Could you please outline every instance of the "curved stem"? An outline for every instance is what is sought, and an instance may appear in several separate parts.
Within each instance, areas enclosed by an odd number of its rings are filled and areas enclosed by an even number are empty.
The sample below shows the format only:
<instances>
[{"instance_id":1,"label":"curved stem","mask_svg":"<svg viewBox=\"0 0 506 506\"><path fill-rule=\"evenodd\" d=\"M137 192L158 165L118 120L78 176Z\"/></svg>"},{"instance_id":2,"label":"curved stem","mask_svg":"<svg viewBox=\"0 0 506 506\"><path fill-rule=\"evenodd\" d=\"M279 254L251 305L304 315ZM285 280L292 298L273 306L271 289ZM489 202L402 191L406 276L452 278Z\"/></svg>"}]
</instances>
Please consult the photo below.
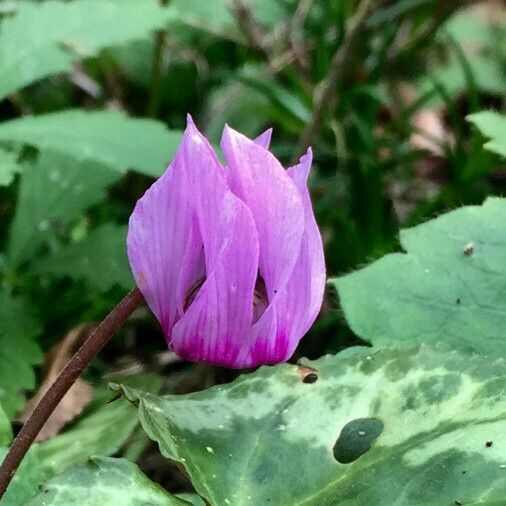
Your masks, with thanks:
<instances>
[{"instance_id":1,"label":"curved stem","mask_svg":"<svg viewBox=\"0 0 506 506\"><path fill-rule=\"evenodd\" d=\"M39 402L15 439L0 468L0 499L2 497L22 460L41 429L51 414L69 389L92 360L117 331L121 328L130 315L145 299L136 287L112 310L97 328L87 339L71 359Z\"/></svg>"}]
</instances>

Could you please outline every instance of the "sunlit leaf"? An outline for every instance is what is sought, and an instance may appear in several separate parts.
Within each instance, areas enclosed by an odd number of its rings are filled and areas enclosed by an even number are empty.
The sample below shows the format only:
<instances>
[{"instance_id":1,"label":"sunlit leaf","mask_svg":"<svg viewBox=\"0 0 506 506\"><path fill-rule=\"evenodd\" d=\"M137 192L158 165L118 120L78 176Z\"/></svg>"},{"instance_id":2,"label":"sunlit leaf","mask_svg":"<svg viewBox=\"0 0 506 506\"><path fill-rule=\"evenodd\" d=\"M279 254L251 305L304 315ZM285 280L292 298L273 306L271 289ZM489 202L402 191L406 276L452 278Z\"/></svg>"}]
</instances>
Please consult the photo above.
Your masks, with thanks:
<instances>
[{"instance_id":1,"label":"sunlit leaf","mask_svg":"<svg viewBox=\"0 0 506 506\"><path fill-rule=\"evenodd\" d=\"M17 162L17 154L0 149L0 187L9 185L12 181L16 173L20 172L21 166Z\"/></svg>"},{"instance_id":2,"label":"sunlit leaf","mask_svg":"<svg viewBox=\"0 0 506 506\"><path fill-rule=\"evenodd\" d=\"M52 476L73 465L83 461L93 455L111 455L117 452L132 433L138 422L134 410L120 402L113 402L98 409L93 413L80 419L72 429L46 441L39 445L39 455L46 473Z\"/></svg>"},{"instance_id":3,"label":"sunlit leaf","mask_svg":"<svg viewBox=\"0 0 506 506\"><path fill-rule=\"evenodd\" d=\"M34 263L33 273L42 274L48 274L58 276L68 276L75 280L84 280L92 290L105 291L116 285L129 289L133 287L133 282L126 255L126 227L120 227L109 223L95 229L85 238L69 245Z\"/></svg>"},{"instance_id":4,"label":"sunlit leaf","mask_svg":"<svg viewBox=\"0 0 506 506\"><path fill-rule=\"evenodd\" d=\"M1 506L24 506L27 500L35 494L38 486L42 479L43 474L40 467L41 463L38 454L38 445L33 445L26 454L18 469L0 502ZM7 452L7 448L0 447L0 462L2 462Z\"/></svg>"},{"instance_id":5,"label":"sunlit leaf","mask_svg":"<svg viewBox=\"0 0 506 506\"><path fill-rule=\"evenodd\" d=\"M200 0L171 0L167 10L169 17L170 26L184 25L204 31L216 36L241 42L246 42L231 9L231 3L226 0L208 0L204 2ZM251 0L250 3L254 17L260 24L271 28L285 20L288 14L282 3L276 0Z\"/></svg>"},{"instance_id":6,"label":"sunlit leaf","mask_svg":"<svg viewBox=\"0 0 506 506\"><path fill-rule=\"evenodd\" d=\"M483 146L486 148L505 157L506 157L506 116L492 111L484 111L469 115L466 118L477 127L486 137L491 139Z\"/></svg>"},{"instance_id":7,"label":"sunlit leaf","mask_svg":"<svg viewBox=\"0 0 506 506\"><path fill-rule=\"evenodd\" d=\"M442 86L449 97L456 97L466 91L467 83L464 68L456 58L452 58L448 64L439 66L421 78L415 83L418 92L420 96L428 94L435 89L435 84ZM506 83L502 69L498 62L493 59L486 56L477 55L468 58L467 63L477 87L484 92L502 95L506 92ZM433 104L441 101L443 97L436 95L427 103Z\"/></svg>"},{"instance_id":8,"label":"sunlit leaf","mask_svg":"<svg viewBox=\"0 0 506 506\"><path fill-rule=\"evenodd\" d=\"M177 497L181 499L194 506L206 506L206 504L202 498L196 494L186 493L179 493L181 494L176 494Z\"/></svg>"},{"instance_id":9,"label":"sunlit leaf","mask_svg":"<svg viewBox=\"0 0 506 506\"><path fill-rule=\"evenodd\" d=\"M301 365L264 367L229 384L186 396L155 396L124 386L125 395L138 406L141 422L148 435L159 444L162 454L185 467L197 491L212 504L236 505L257 504L321 506L393 506L470 504L481 501L506 501L505 461L506 435L506 398L503 394L506 372L506 362L422 348L413 350L381 350L375 353L368 348L358 348Z\"/></svg>"},{"instance_id":10,"label":"sunlit leaf","mask_svg":"<svg viewBox=\"0 0 506 506\"><path fill-rule=\"evenodd\" d=\"M6 495L1 502L2 506L22 506L37 493L37 487L43 482L62 472L70 467L83 462L92 456L99 455L107 456L115 453L122 447L137 425L138 421L135 407L127 405L123 402L116 402L100 407L94 412L82 418L72 429L42 443L33 445L15 475ZM7 450L0 448L0 463Z\"/></svg>"},{"instance_id":11,"label":"sunlit leaf","mask_svg":"<svg viewBox=\"0 0 506 506\"><path fill-rule=\"evenodd\" d=\"M470 48L484 50L493 46L496 42L495 32L500 29L504 29L506 25L504 18L498 22L492 23L478 12L471 10L463 10L453 16L444 24L443 28L444 32L450 35L460 44L466 49Z\"/></svg>"},{"instance_id":12,"label":"sunlit leaf","mask_svg":"<svg viewBox=\"0 0 506 506\"><path fill-rule=\"evenodd\" d=\"M27 116L0 124L0 140L30 145L43 150L52 150L83 160L98 162L123 172L128 168L156 177L161 175L178 146L181 134L177 131L169 131L162 123L153 120L130 118L117 111L98 111L88 112L81 110L67 110L59 112L36 116Z\"/></svg>"},{"instance_id":13,"label":"sunlit leaf","mask_svg":"<svg viewBox=\"0 0 506 506\"><path fill-rule=\"evenodd\" d=\"M48 238L51 233L62 231L63 227L79 217L85 209L104 199L107 188L121 177L119 173L104 166L88 160L79 161L54 152L43 152L33 165L27 165L22 176L16 213L11 227L8 251L11 264L18 264L30 258Z\"/></svg>"},{"instance_id":14,"label":"sunlit leaf","mask_svg":"<svg viewBox=\"0 0 506 506\"><path fill-rule=\"evenodd\" d=\"M68 71L74 62L85 57L96 55L102 48L146 37L151 31L164 25L166 18L166 11L154 0L123 0L119 1L107 0L76 0L69 2L51 0L43 2L19 2L13 15L4 19L0 25L0 100L18 89L47 76Z\"/></svg>"},{"instance_id":15,"label":"sunlit leaf","mask_svg":"<svg viewBox=\"0 0 506 506\"><path fill-rule=\"evenodd\" d=\"M149 480L136 465L124 459L117 459L99 457L91 459L85 464L73 468L41 486L40 494L27 504L31 506L45 506L49 504L56 506L67 506L73 504L78 504L84 506L91 506L111 504L117 504L123 506L137 506L142 505L157 506L188 505L189 503L170 494L158 485Z\"/></svg>"},{"instance_id":16,"label":"sunlit leaf","mask_svg":"<svg viewBox=\"0 0 506 506\"><path fill-rule=\"evenodd\" d=\"M361 270L331 281L336 285L347 322L356 334L376 346L412 346L416 344L442 342L451 347L506 358L506 342L504 331L506 308L506 199L490 198L481 206L464 207L412 228L401 231L400 242L407 253L396 253L388 255Z\"/></svg>"},{"instance_id":17,"label":"sunlit leaf","mask_svg":"<svg viewBox=\"0 0 506 506\"><path fill-rule=\"evenodd\" d=\"M1 406L0 407L0 446L4 446L10 444L13 435L12 433L11 426L9 420L6 415Z\"/></svg>"},{"instance_id":18,"label":"sunlit leaf","mask_svg":"<svg viewBox=\"0 0 506 506\"><path fill-rule=\"evenodd\" d=\"M34 366L42 361L42 352L35 339L41 330L40 324L33 314L33 310L28 302L20 296L12 296L5 290L0 290L0 402L5 413L10 419L22 408L24 400L23 391L35 389L35 375L33 370Z\"/></svg>"}]
</instances>

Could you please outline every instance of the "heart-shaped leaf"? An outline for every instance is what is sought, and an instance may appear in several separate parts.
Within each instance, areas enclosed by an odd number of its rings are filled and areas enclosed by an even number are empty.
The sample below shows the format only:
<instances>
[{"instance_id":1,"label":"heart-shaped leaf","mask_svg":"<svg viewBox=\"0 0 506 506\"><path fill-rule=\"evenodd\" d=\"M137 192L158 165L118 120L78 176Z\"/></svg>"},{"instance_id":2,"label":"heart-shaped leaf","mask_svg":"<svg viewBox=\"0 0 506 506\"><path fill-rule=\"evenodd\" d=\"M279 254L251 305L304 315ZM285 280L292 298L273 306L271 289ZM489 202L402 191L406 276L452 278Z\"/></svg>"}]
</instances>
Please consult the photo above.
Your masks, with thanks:
<instances>
[{"instance_id":1,"label":"heart-shaped leaf","mask_svg":"<svg viewBox=\"0 0 506 506\"><path fill-rule=\"evenodd\" d=\"M264 367L229 384L187 396L155 396L126 387L121 387L129 399L138 405L141 422L148 435L158 443L163 454L184 466L197 491L214 505L281 505L400 506L469 504L479 501L506 501L506 365L503 359L494 362L478 356L471 357L423 347L415 350L381 350L373 354L369 348L357 348L304 365Z\"/></svg>"},{"instance_id":2,"label":"heart-shaped leaf","mask_svg":"<svg viewBox=\"0 0 506 506\"><path fill-rule=\"evenodd\" d=\"M26 505L29 506L45 506L50 504L54 506L65 506L76 504L83 506L93 506L111 504L116 504L124 506L182 506L191 504L183 500L173 496L147 478L136 465L124 459L97 457L91 459L85 464L77 466L54 478L40 487L40 493Z\"/></svg>"},{"instance_id":3,"label":"heart-shaped leaf","mask_svg":"<svg viewBox=\"0 0 506 506\"><path fill-rule=\"evenodd\" d=\"M506 317L506 205L506 199L488 198L482 206L469 206L450 212L416 227L401 231L400 241L407 254L397 253L388 255L361 270L334 280L348 324L357 335L377 346L393 347L442 342L453 348L496 356L506 357L506 338L504 332Z\"/></svg>"}]
</instances>

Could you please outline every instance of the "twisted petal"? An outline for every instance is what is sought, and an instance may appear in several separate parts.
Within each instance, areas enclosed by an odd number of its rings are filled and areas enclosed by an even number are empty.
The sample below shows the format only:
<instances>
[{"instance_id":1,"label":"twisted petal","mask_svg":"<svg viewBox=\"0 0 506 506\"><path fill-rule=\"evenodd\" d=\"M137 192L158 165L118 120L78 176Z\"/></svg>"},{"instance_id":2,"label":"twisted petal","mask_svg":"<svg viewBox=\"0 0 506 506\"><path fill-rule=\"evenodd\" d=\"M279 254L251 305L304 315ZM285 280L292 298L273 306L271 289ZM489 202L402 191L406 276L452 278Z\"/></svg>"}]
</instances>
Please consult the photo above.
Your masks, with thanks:
<instances>
[{"instance_id":1,"label":"twisted petal","mask_svg":"<svg viewBox=\"0 0 506 506\"><path fill-rule=\"evenodd\" d=\"M240 361L240 356L246 356L249 344L248 338L252 320L253 294L258 268L259 244L252 214L248 207L227 188L224 177L224 172L207 140L201 135L190 120L182 147L185 173L189 191L194 204L194 215L204 250L206 278L195 299L172 330L171 345L178 355L189 360L209 362L230 367L243 367L248 364Z\"/></svg>"},{"instance_id":2,"label":"twisted petal","mask_svg":"<svg viewBox=\"0 0 506 506\"><path fill-rule=\"evenodd\" d=\"M256 365L262 363L274 363L286 360L291 356L300 340L313 323L321 307L325 284L325 268L322 241L313 213L309 193L307 189L307 180L312 160L312 155L310 149L307 154L302 157L299 164L289 169L288 173L296 185L301 196L304 208L304 230L299 254L290 278L284 289L276 295L265 312L252 328L251 365Z\"/></svg>"},{"instance_id":3,"label":"twisted petal","mask_svg":"<svg viewBox=\"0 0 506 506\"><path fill-rule=\"evenodd\" d=\"M229 167L229 182L231 189L251 210L258 233L260 245L259 270L264 280L269 299L284 288L292 273L300 248L304 223L304 211L300 194L296 186L276 158L262 146L226 126L223 135L221 144L223 152Z\"/></svg>"}]
</instances>

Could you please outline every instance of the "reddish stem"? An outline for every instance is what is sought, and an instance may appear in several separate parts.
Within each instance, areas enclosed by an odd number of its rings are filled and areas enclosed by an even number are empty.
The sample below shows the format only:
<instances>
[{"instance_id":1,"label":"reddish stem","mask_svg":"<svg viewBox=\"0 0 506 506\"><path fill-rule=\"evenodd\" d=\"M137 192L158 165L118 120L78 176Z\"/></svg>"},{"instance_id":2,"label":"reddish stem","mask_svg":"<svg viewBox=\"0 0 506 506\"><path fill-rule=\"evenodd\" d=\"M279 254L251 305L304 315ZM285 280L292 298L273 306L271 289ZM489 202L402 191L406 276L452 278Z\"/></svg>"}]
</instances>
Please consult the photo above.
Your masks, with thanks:
<instances>
[{"instance_id":1,"label":"reddish stem","mask_svg":"<svg viewBox=\"0 0 506 506\"><path fill-rule=\"evenodd\" d=\"M83 371L104 346L126 321L130 315L145 299L136 287L113 309L83 344L71 359L39 402L22 428L15 439L0 468L0 499L4 494L18 467L41 429L58 404Z\"/></svg>"}]
</instances>

